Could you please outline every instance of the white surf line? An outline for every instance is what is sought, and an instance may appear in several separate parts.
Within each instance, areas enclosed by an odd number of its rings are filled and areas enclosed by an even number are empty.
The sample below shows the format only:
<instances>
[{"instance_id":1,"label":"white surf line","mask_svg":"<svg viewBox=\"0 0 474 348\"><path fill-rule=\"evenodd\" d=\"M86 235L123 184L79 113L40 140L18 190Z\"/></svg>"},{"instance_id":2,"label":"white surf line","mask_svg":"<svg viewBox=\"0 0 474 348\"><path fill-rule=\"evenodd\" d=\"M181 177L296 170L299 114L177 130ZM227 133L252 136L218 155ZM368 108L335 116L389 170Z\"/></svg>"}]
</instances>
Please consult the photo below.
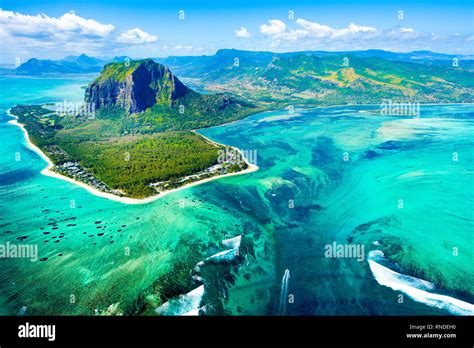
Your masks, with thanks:
<instances>
[{"instance_id":1,"label":"white surf line","mask_svg":"<svg viewBox=\"0 0 474 348\"><path fill-rule=\"evenodd\" d=\"M288 269L286 269L282 278L281 287L280 298L278 315L284 315L286 310L286 305L288 293L288 287L290 275L290 273Z\"/></svg>"},{"instance_id":2,"label":"white surf line","mask_svg":"<svg viewBox=\"0 0 474 348\"><path fill-rule=\"evenodd\" d=\"M239 250L240 249L229 249L224 251L215 254L205 259L205 261L213 261L217 262L226 261L230 261L234 259L238 256Z\"/></svg>"},{"instance_id":3,"label":"white surf line","mask_svg":"<svg viewBox=\"0 0 474 348\"><path fill-rule=\"evenodd\" d=\"M196 181L170 190L162 191L160 194L141 199L122 197L109 193L98 190L84 183L60 174L53 171L54 164L44 152L34 144L30 140L28 133L23 124L18 122L18 117L10 113L10 109L8 109L6 113L16 119L6 122L19 127L22 131L25 137L27 147L31 149L47 162L48 166L40 172L43 175L69 182L85 189L90 193L96 196L118 202L124 204L146 204L164 197L169 194L191 187L206 183L215 180L226 177L246 174L259 170L257 166L248 163L246 159L242 157L247 162L248 168L242 171L218 175L208 178ZM206 137L196 132L195 132L210 142L217 143ZM227 145L219 144L225 146Z\"/></svg>"},{"instance_id":4,"label":"white surf line","mask_svg":"<svg viewBox=\"0 0 474 348\"><path fill-rule=\"evenodd\" d=\"M222 240L221 243L224 246L229 248L236 249L240 248L242 236L240 235L238 235L238 236Z\"/></svg>"},{"instance_id":5,"label":"white surf line","mask_svg":"<svg viewBox=\"0 0 474 348\"><path fill-rule=\"evenodd\" d=\"M221 244L229 249L219 252L205 259L204 261L217 261L215 262L223 261L227 261L235 259L239 255L239 251L241 243L242 236L238 234L238 236L222 240Z\"/></svg>"},{"instance_id":6,"label":"white surf line","mask_svg":"<svg viewBox=\"0 0 474 348\"><path fill-rule=\"evenodd\" d=\"M374 250L369 252L368 263L374 277L379 284L404 293L415 301L437 308L446 310L453 314L472 316L474 315L474 305L464 301L445 295L434 293L427 290L435 290L435 285L425 280L398 273L376 262L376 260L384 256L383 252L379 250Z\"/></svg>"},{"instance_id":7,"label":"white surf line","mask_svg":"<svg viewBox=\"0 0 474 348\"><path fill-rule=\"evenodd\" d=\"M155 309L155 313L166 315L180 315L185 316L194 315L198 315L201 308L200 306L205 290L203 284L188 293L180 296L176 299L172 299L166 302L159 307Z\"/></svg>"},{"instance_id":8,"label":"white surf line","mask_svg":"<svg viewBox=\"0 0 474 348\"><path fill-rule=\"evenodd\" d=\"M191 273L195 273L190 277L195 281L201 283L205 283L205 279L200 275L202 267L206 265L206 263L210 262L214 262L216 263L230 261L234 260L239 254L239 252L242 238L241 234L237 236L222 240L221 244L229 249L219 252L208 257L203 260L199 261L191 271ZM182 315L198 315L200 309L201 310L206 311L206 304L202 308L195 308ZM204 291L204 284L202 286L202 291ZM159 311L158 307L155 311ZM175 301L174 299L169 301Z\"/></svg>"}]
</instances>

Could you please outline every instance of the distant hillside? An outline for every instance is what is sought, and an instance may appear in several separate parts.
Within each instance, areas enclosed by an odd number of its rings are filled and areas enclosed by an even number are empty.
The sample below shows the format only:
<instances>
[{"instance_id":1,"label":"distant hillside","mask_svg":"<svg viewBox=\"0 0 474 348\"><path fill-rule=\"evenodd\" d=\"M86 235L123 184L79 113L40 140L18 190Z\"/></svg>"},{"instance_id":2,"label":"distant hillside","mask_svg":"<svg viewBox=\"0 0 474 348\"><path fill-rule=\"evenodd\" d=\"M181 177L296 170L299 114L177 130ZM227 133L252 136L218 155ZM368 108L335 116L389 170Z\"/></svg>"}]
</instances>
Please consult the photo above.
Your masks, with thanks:
<instances>
[{"instance_id":1,"label":"distant hillside","mask_svg":"<svg viewBox=\"0 0 474 348\"><path fill-rule=\"evenodd\" d=\"M254 52L234 50L220 50L213 56L189 57L170 57L162 60L173 68L179 76L197 79L209 91L229 92L250 100L270 103L312 105L324 105L350 103L379 103L384 99L391 98L424 102L473 102L474 68L470 68L472 61L462 58L457 60L458 66L453 66L453 56L438 54L426 51L407 53L395 53L377 50L349 52L343 54L330 52L298 52L277 54L269 52Z\"/></svg>"},{"instance_id":2,"label":"distant hillside","mask_svg":"<svg viewBox=\"0 0 474 348\"><path fill-rule=\"evenodd\" d=\"M292 56L301 54L322 57L348 55L360 57L376 57L399 62L413 62L428 65L435 65L449 67L453 65L453 59L457 58L461 69L474 69L474 56L451 55L424 51L417 51L406 53L399 53L380 50L351 51L345 52L310 51L279 53L251 51L244 51L232 49L223 49L210 56L173 56L166 58L155 58L154 60L172 68L175 74L181 77L202 77L202 74L214 79L218 77L213 71L217 72L223 67L229 65L229 59L233 63L234 58L239 58L241 67L246 65L264 67L275 57L287 58ZM0 71L0 74L36 75L57 74L71 74L94 73L100 72L104 65L113 62L122 62L133 60L125 55L112 58L102 57L92 57L82 54L78 56L69 56L59 60L44 60L33 58L24 63L16 69L7 69Z\"/></svg>"},{"instance_id":3,"label":"distant hillside","mask_svg":"<svg viewBox=\"0 0 474 348\"><path fill-rule=\"evenodd\" d=\"M474 56L445 54L428 51L416 51L404 53L393 52L375 49L359 51L307 51L276 53L267 51L249 51L233 49L222 49L217 51L215 55L209 56L172 56L165 58L154 58L154 60L171 67L175 73L181 76L197 77L199 74L206 73L210 71L223 66L229 66L229 60L233 63L235 58L238 58L241 66L250 65L256 67L263 67L270 63L274 57L287 58L298 55L306 55L320 57L344 56L367 57L375 57L387 60L401 62L409 62L430 65L452 66L455 58L458 62L461 69L474 69Z\"/></svg>"},{"instance_id":4,"label":"distant hillside","mask_svg":"<svg viewBox=\"0 0 474 348\"><path fill-rule=\"evenodd\" d=\"M101 57L102 58L93 57L83 54L76 56L68 56L59 60L44 60L33 58L30 59L16 68L1 70L0 74L29 75L57 75L80 74L84 74L99 73L106 64L113 62L118 62L131 61L130 57L123 56L111 58Z\"/></svg>"},{"instance_id":5,"label":"distant hillside","mask_svg":"<svg viewBox=\"0 0 474 348\"><path fill-rule=\"evenodd\" d=\"M77 56L70 56L58 61L46 60L41 60L33 58L22 64L18 68L14 69L11 73L19 75L32 75L55 74L73 74L96 73L102 70L103 62L97 59L83 55Z\"/></svg>"},{"instance_id":6,"label":"distant hillside","mask_svg":"<svg viewBox=\"0 0 474 348\"><path fill-rule=\"evenodd\" d=\"M68 56L59 61L64 62L75 63L82 66L90 66L99 67L103 66L105 60L100 59L88 56L84 54L82 54L78 56Z\"/></svg>"}]
</instances>

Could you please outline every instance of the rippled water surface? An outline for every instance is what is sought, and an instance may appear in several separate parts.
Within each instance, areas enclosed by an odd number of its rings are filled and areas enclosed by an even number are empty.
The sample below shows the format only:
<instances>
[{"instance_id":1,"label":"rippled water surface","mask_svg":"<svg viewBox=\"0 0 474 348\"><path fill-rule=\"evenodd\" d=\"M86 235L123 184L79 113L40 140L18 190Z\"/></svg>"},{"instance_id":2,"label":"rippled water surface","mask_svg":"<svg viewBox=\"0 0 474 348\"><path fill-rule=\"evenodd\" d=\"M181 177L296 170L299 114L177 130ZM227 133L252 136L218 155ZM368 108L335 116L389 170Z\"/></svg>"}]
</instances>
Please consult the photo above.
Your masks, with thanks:
<instances>
[{"instance_id":1,"label":"rippled water surface","mask_svg":"<svg viewBox=\"0 0 474 348\"><path fill-rule=\"evenodd\" d=\"M179 191L147 205L125 205L97 197L70 183L41 175L39 171L47 165L38 155L27 148L21 129L8 123L7 109L18 103L37 103L81 100L87 79L38 79L1 77L0 124L0 242L38 244L40 262L17 258L0 259L0 314L18 314L25 305L27 314L153 314L157 311L166 314L287 314L291 315L394 314L446 314L450 312L411 298L409 293L385 286L376 280L368 262L369 251L383 251L386 266L394 271L433 283L435 292L467 302L474 303L473 229L474 149L472 140L474 113L473 105L422 105L420 118L380 116L376 106L347 106L298 111L290 115L286 111L262 113L232 124L200 131L216 141L256 152L259 172L226 178ZM325 246L332 243L364 246L364 258L325 258ZM220 241L242 235L238 256L225 261L208 258L228 249ZM283 306L281 297L289 300ZM202 260L202 267L194 268Z\"/></svg>"}]
</instances>

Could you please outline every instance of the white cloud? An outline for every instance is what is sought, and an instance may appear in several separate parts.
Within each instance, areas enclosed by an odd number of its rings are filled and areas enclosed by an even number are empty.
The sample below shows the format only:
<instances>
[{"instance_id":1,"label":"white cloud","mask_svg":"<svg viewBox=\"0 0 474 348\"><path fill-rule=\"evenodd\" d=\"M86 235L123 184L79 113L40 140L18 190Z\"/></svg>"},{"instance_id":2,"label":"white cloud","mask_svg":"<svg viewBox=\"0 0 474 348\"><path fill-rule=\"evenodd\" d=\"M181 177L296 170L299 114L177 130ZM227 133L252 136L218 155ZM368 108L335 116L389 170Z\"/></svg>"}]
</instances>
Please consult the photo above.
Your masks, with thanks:
<instances>
[{"instance_id":1,"label":"white cloud","mask_svg":"<svg viewBox=\"0 0 474 348\"><path fill-rule=\"evenodd\" d=\"M334 31L331 36L331 37L335 38L340 37L347 37L354 36L358 34L363 34L367 35L376 33L377 31L376 29L372 27L364 26L357 25L353 23L350 23L346 28L340 29L334 29Z\"/></svg>"},{"instance_id":2,"label":"white cloud","mask_svg":"<svg viewBox=\"0 0 474 348\"><path fill-rule=\"evenodd\" d=\"M101 53L107 53L113 50L121 50L124 46L128 48L157 41L157 37L137 28L122 31L112 24L105 24L92 19L84 18L77 15L72 11L64 14L59 17L51 17L44 14L28 15L12 11L0 10L0 38L5 46L15 55L25 55L30 56L39 53L44 55L46 50L52 52L62 52L66 54L75 53L86 53L90 54Z\"/></svg>"},{"instance_id":3,"label":"white cloud","mask_svg":"<svg viewBox=\"0 0 474 348\"><path fill-rule=\"evenodd\" d=\"M171 44L171 46L166 44L163 48L165 56L166 55L196 55L201 54L207 50L207 47L206 49L202 47L198 47L188 44Z\"/></svg>"},{"instance_id":4,"label":"white cloud","mask_svg":"<svg viewBox=\"0 0 474 348\"><path fill-rule=\"evenodd\" d=\"M371 27L358 25L351 23L346 27L341 29L336 29L329 26L299 18L296 20L297 28L295 29L288 29L285 23L279 20L270 20L270 25L263 24L260 28L261 32L272 39L271 47L277 47L283 42L293 42L312 39L345 39L349 37L354 37L363 34L375 34L377 30Z\"/></svg>"},{"instance_id":5,"label":"white cloud","mask_svg":"<svg viewBox=\"0 0 474 348\"><path fill-rule=\"evenodd\" d=\"M320 23L300 18L290 23L288 27L283 21L275 19L270 20L268 24L260 25L260 32L267 38L259 46L266 45L270 49L277 51L312 50L317 49L341 50L370 49L375 48L395 51L430 50L444 52L450 47L452 50L469 42L469 35L447 34L439 34L419 32L414 29L400 26L388 29L380 29L369 26L350 23L344 28L336 28Z\"/></svg>"},{"instance_id":6,"label":"white cloud","mask_svg":"<svg viewBox=\"0 0 474 348\"><path fill-rule=\"evenodd\" d=\"M286 25L282 22L285 29L281 31L272 33L277 39L290 40L295 40L306 37L317 38L325 38L329 37L334 38L343 38L363 33L367 34L376 32L377 31L374 27L363 26L351 23L346 27L341 29L336 29L329 26L299 18L295 21L301 29L294 29L286 31Z\"/></svg>"},{"instance_id":7,"label":"white cloud","mask_svg":"<svg viewBox=\"0 0 474 348\"><path fill-rule=\"evenodd\" d=\"M260 26L260 31L262 34L271 35L280 34L286 31L286 26L284 22L280 20L272 19L273 20L269 20L270 25L264 24Z\"/></svg>"},{"instance_id":8,"label":"white cloud","mask_svg":"<svg viewBox=\"0 0 474 348\"><path fill-rule=\"evenodd\" d=\"M180 44L175 46L171 49L174 50L189 50L193 49L193 46L189 45L182 45Z\"/></svg>"},{"instance_id":9,"label":"white cloud","mask_svg":"<svg viewBox=\"0 0 474 348\"><path fill-rule=\"evenodd\" d=\"M120 34L118 38L117 37L117 42L125 44L140 44L156 42L157 41L157 37L146 32L138 28L133 28L135 29L130 29Z\"/></svg>"},{"instance_id":10,"label":"white cloud","mask_svg":"<svg viewBox=\"0 0 474 348\"><path fill-rule=\"evenodd\" d=\"M334 29L328 26L319 24L320 23L312 22L299 18L296 21L297 24L303 28L306 34L312 33L313 38L314 37L325 37L331 35L334 31Z\"/></svg>"},{"instance_id":11,"label":"white cloud","mask_svg":"<svg viewBox=\"0 0 474 348\"><path fill-rule=\"evenodd\" d=\"M238 29L235 31L235 35L238 37L242 38L246 38L250 37L251 34L250 33L245 27L240 27L240 29Z\"/></svg>"},{"instance_id":12,"label":"white cloud","mask_svg":"<svg viewBox=\"0 0 474 348\"><path fill-rule=\"evenodd\" d=\"M34 37L39 38L50 37L64 38L74 36L107 37L115 30L115 26L110 24L103 24L92 19L86 19L76 15L73 11L63 14L60 18L50 17L43 14L39 14L35 16L29 15L25 15L16 12L0 10L0 25L2 29L2 34L8 34L12 36L23 37Z\"/></svg>"}]
</instances>

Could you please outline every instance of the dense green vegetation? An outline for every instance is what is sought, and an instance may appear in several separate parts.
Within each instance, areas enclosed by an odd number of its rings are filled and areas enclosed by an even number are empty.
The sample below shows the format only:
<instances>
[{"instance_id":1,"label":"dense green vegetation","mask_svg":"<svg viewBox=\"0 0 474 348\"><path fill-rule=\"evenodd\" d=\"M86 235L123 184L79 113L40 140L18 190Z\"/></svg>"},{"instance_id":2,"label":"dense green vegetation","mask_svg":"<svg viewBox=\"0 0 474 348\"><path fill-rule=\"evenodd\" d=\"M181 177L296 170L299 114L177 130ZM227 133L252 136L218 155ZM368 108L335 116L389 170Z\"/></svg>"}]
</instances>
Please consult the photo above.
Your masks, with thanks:
<instances>
[{"instance_id":1,"label":"dense green vegetation","mask_svg":"<svg viewBox=\"0 0 474 348\"><path fill-rule=\"evenodd\" d=\"M52 143L55 130L60 129L61 127L58 122L60 117L51 111L37 105L19 105L14 107L10 110L11 114L18 117L18 121L25 126L28 131L29 136L32 142L39 146L48 145ZM51 119L54 122L50 122Z\"/></svg>"},{"instance_id":2,"label":"dense green vegetation","mask_svg":"<svg viewBox=\"0 0 474 348\"><path fill-rule=\"evenodd\" d=\"M206 142L201 136L191 132L167 132L154 135L120 138L109 141L99 142L82 142L76 143L71 141L67 138L57 137L57 144L73 158L78 159L82 166L88 169L99 179L114 189L120 189L134 197L145 197L157 193L147 185L157 182L177 179L203 170L217 163L217 147Z\"/></svg>"},{"instance_id":3,"label":"dense green vegetation","mask_svg":"<svg viewBox=\"0 0 474 348\"><path fill-rule=\"evenodd\" d=\"M88 171L111 188L123 191L127 197L143 198L157 193L148 184L163 181L168 181L172 183L185 176L199 172L217 163L219 147L206 141L203 137L195 133L187 131L174 131L145 135L138 135L118 136L117 132L121 131L121 127L114 127L114 119L96 119L78 118L74 121L75 116L67 116L62 118L41 107L42 106L19 106L12 108L11 113L19 117L19 122L25 125L32 141L44 151L56 165L68 162L78 162ZM58 120L54 125L47 121L50 119Z\"/></svg>"},{"instance_id":4,"label":"dense green vegetation","mask_svg":"<svg viewBox=\"0 0 474 348\"><path fill-rule=\"evenodd\" d=\"M161 104L157 104L140 115L136 117L137 121L141 124L140 129L147 131L178 130L184 130L204 128L218 125L234 121L264 109L255 107L251 104L240 101L236 101L224 95L201 95L192 91L178 101L173 102L171 106Z\"/></svg>"},{"instance_id":5,"label":"dense green vegetation","mask_svg":"<svg viewBox=\"0 0 474 348\"><path fill-rule=\"evenodd\" d=\"M104 66L101 74L98 78L99 81L101 81L109 79L113 79L119 82L125 81L126 77L132 73L139 65L141 61L130 61L126 63L128 64L118 62L110 63Z\"/></svg>"}]
</instances>

